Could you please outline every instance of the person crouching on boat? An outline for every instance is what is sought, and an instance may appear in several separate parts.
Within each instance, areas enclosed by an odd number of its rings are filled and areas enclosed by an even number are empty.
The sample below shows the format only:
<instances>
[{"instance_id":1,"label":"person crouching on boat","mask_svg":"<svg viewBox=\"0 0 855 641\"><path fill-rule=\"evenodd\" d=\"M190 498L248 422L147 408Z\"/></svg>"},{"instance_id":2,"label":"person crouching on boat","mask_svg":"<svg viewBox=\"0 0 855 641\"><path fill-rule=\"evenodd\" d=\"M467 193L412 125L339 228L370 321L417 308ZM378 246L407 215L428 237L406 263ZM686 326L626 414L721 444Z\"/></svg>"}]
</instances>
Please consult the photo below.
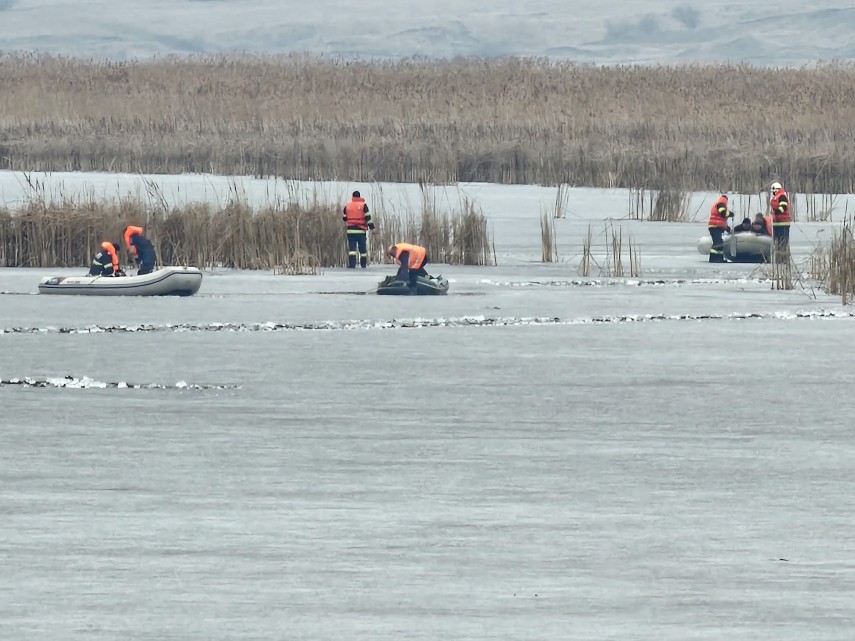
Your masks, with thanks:
<instances>
[{"instance_id":1,"label":"person crouching on boat","mask_svg":"<svg viewBox=\"0 0 855 641\"><path fill-rule=\"evenodd\" d=\"M748 232L753 231L752 226L752 221L750 217L745 217L741 223L733 228L733 233L744 232Z\"/></svg>"},{"instance_id":2,"label":"person crouching on boat","mask_svg":"<svg viewBox=\"0 0 855 641\"><path fill-rule=\"evenodd\" d=\"M143 234L143 228L136 226L128 226L124 232L124 240L129 252L134 255L135 261L139 267L137 275L142 275L151 273L154 269L156 261L156 255L154 247L150 241Z\"/></svg>"},{"instance_id":3,"label":"person crouching on boat","mask_svg":"<svg viewBox=\"0 0 855 641\"><path fill-rule=\"evenodd\" d=\"M88 275L93 276L125 276L125 273L121 270L118 255L119 255L120 247L118 243L105 241L101 243L101 249L93 258Z\"/></svg>"},{"instance_id":4,"label":"person crouching on boat","mask_svg":"<svg viewBox=\"0 0 855 641\"><path fill-rule=\"evenodd\" d=\"M728 209L728 196L723 194L716 200L711 209L708 227L712 240L709 256L709 263L716 263L725 262L723 235L725 231L730 231L728 224L728 219L733 217L735 213Z\"/></svg>"},{"instance_id":5,"label":"person crouching on boat","mask_svg":"<svg viewBox=\"0 0 855 641\"><path fill-rule=\"evenodd\" d=\"M387 250L387 255L395 259L400 265L397 276L397 280L404 282L408 282L410 289L415 289L418 276L427 277L428 275L424 267L429 261L425 248L420 246L407 243L398 243L389 246Z\"/></svg>"},{"instance_id":6,"label":"person crouching on boat","mask_svg":"<svg viewBox=\"0 0 855 641\"><path fill-rule=\"evenodd\" d=\"M757 213L751 225L751 231L764 235L771 235L771 230L770 232L771 224L767 220L762 213Z\"/></svg>"}]
</instances>

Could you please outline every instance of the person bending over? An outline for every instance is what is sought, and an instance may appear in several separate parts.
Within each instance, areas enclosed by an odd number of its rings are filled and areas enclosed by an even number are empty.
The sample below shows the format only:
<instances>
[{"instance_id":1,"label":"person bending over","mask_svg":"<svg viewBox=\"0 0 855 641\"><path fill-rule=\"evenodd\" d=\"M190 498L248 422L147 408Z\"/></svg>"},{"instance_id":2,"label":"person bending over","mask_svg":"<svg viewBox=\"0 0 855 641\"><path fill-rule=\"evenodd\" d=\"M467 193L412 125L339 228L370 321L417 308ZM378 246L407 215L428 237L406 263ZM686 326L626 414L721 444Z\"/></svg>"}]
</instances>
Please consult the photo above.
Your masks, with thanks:
<instances>
[{"instance_id":1,"label":"person bending over","mask_svg":"<svg viewBox=\"0 0 855 641\"><path fill-rule=\"evenodd\" d=\"M156 261L156 255L154 247L150 241L144 236L142 227L134 226L128 226L124 232L124 240L129 252L133 255L139 268L137 274L138 275L150 274L154 269Z\"/></svg>"},{"instance_id":2,"label":"person bending over","mask_svg":"<svg viewBox=\"0 0 855 641\"><path fill-rule=\"evenodd\" d=\"M398 262L400 266L397 276L397 279L404 282L408 282L410 288L415 289L418 276L428 277L428 275L424 267L429 261L425 248L420 246L407 243L397 243L388 247L387 254Z\"/></svg>"}]
</instances>

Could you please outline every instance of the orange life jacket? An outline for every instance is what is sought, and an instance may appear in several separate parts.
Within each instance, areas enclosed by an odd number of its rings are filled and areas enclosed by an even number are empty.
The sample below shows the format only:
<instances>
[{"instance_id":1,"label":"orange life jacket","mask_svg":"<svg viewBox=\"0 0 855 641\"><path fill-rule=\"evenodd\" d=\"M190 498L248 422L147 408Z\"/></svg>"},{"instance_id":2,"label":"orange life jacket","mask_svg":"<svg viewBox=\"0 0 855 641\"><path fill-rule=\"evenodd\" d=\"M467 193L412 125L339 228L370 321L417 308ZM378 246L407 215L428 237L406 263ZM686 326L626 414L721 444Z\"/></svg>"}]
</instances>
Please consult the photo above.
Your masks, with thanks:
<instances>
[{"instance_id":1,"label":"orange life jacket","mask_svg":"<svg viewBox=\"0 0 855 641\"><path fill-rule=\"evenodd\" d=\"M408 269L419 269L424 264L426 256L426 248L408 243L397 243L395 246L395 253L396 259L400 264L400 259L398 258L402 252L409 252L409 260Z\"/></svg>"},{"instance_id":2,"label":"orange life jacket","mask_svg":"<svg viewBox=\"0 0 855 641\"><path fill-rule=\"evenodd\" d=\"M124 232L124 239L126 247L134 254L137 254L137 248L131 244L132 236L137 235L143 235L143 228L138 226L128 226Z\"/></svg>"},{"instance_id":3,"label":"orange life jacket","mask_svg":"<svg viewBox=\"0 0 855 641\"><path fill-rule=\"evenodd\" d=\"M354 197L345 207L346 226L349 228L355 228L363 230L368 230L368 225L364 211L365 199L360 197Z\"/></svg>"},{"instance_id":4,"label":"orange life jacket","mask_svg":"<svg viewBox=\"0 0 855 641\"><path fill-rule=\"evenodd\" d=\"M771 226L771 216L764 216L760 222L755 217L751 224L751 231L755 233L772 235Z\"/></svg>"},{"instance_id":5,"label":"orange life jacket","mask_svg":"<svg viewBox=\"0 0 855 641\"><path fill-rule=\"evenodd\" d=\"M728 200L725 196L721 196L713 205L710 212L710 216L708 226L710 228L716 228L727 229L728 225L727 220L728 216L732 215L728 208Z\"/></svg>"},{"instance_id":6,"label":"orange life jacket","mask_svg":"<svg viewBox=\"0 0 855 641\"><path fill-rule=\"evenodd\" d=\"M110 255L113 269L116 273L119 269L119 263L118 256L114 247L111 242L106 241L101 243L101 248L107 252Z\"/></svg>"},{"instance_id":7,"label":"orange life jacket","mask_svg":"<svg viewBox=\"0 0 855 641\"><path fill-rule=\"evenodd\" d=\"M773 220L772 226L789 226L791 222L791 218L789 210L789 199L785 190L779 189L773 196L770 202L770 206Z\"/></svg>"}]
</instances>

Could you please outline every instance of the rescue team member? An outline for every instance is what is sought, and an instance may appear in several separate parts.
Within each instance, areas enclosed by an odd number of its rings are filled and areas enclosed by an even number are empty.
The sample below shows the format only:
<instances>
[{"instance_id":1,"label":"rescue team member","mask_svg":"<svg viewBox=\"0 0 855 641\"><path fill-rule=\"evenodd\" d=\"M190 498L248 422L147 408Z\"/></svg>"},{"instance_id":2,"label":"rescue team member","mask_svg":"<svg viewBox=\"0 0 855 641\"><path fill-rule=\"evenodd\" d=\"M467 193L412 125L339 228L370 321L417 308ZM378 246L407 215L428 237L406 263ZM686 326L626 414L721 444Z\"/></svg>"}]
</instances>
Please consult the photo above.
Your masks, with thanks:
<instances>
[{"instance_id":1,"label":"rescue team member","mask_svg":"<svg viewBox=\"0 0 855 641\"><path fill-rule=\"evenodd\" d=\"M343 220L345 221L348 247L348 268L355 268L358 255L361 268L366 268L368 259L367 246L367 230L374 230L375 226L371 220L368 207L358 191L353 191L352 200L343 208Z\"/></svg>"},{"instance_id":2,"label":"rescue team member","mask_svg":"<svg viewBox=\"0 0 855 641\"><path fill-rule=\"evenodd\" d=\"M88 275L93 276L125 276L125 274L120 268L118 256L120 249L119 243L105 241L101 243L101 249L93 258Z\"/></svg>"},{"instance_id":3,"label":"rescue team member","mask_svg":"<svg viewBox=\"0 0 855 641\"><path fill-rule=\"evenodd\" d=\"M789 246L789 236L791 221L789 202L789 198L781 183L776 181L771 184L770 189L771 197L770 202L770 206L772 217L772 229L773 241L775 245L776 252L781 252L780 258L786 261L788 260Z\"/></svg>"},{"instance_id":4,"label":"rescue team member","mask_svg":"<svg viewBox=\"0 0 855 641\"><path fill-rule=\"evenodd\" d=\"M744 232L748 232L753 231L752 226L752 221L750 217L745 217L741 223L733 228L733 233Z\"/></svg>"},{"instance_id":5,"label":"rescue team member","mask_svg":"<svg viewBox=\"0 0 855 641\"><path fill-rule=\"evenodd\" d=\"M415 289L418 276L428 277L428 275L424 267L429 261L425 248L420 246L406 243L397 243L388 247L387 254L398 262L400 266L397 276L397 280L408 282L411 289Z\"/></svg>"},{"instance_id":6,"label":"rescue team member","mask_svg":"<svg viewBox=\"0 0 855 641\"><path fill-rule=\"evenodd\" d=\"M128 226L124 232L124 240L129 252L133 254L136 262L139 267L137 275L142 275L151 273L154 269L156 261L156 254L152 244L143 234L143 228L136 226Z\"/></svg>"},{"instance_id":7,"label":"rescue team member","mask_svg":"<svg viewBox=\"0 0 855 641\"><path fill-rule=\"evenodd\" d=\"M709 256L709 263L725 262L723 239L723 233L729 230L728 223L728 219L733 217L734 213L728 209L728 199L727 195L721 195L712 206L709 220L708 227L712 240Z\"/></svg>"},{"instance_id":8,"label":"rescue team member","mask_svg":"<svg viewBox=\"0 0 855 641\"><path fill-rule=\"evenodd\" d=\"M760 234L767 235L771 235L772 231L771 220L767 220L762 213L756 213L754 220L751 224L751 231Z\"/></svg>"}]
</instances>

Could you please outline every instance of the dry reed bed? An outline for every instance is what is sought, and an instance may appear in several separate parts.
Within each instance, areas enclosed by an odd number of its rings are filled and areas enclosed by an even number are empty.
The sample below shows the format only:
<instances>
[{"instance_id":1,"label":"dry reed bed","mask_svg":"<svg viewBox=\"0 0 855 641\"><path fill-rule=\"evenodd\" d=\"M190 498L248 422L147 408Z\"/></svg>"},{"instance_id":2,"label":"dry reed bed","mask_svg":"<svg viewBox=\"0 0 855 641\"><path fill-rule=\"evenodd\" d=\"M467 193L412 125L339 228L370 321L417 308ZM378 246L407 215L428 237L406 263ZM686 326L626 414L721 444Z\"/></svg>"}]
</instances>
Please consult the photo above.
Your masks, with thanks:
<instances>
[{"instance_id":1,"label":"dry reed bed","mask_svg":"<svg viewBox=\"0 0 855 641\"><path fill-rule=\"evenodd\" d=\"M775 177L802 193L846 193L855 191L855 65L838 63L803 69L759 69L747 65L594 67L539 59L459 59L447 61L349 62L299 55L161 59L149 62L103 63L49 56L21 55L0 58L0 168L174 173L187 171L324 180L530 183L688 190L726 190L756 193Z\"/></svg>"},{"instance_id":2,"label":"dry reed bed","mask_svg":"<svg viewBox=\"0 0 855 641\"><path fill-rule=\"evenodd\" d=\"M830 294L840 295L844 304L851 304L855 298L855 219L851 216L847 216L840 228L835 231L829 243L817 247L812 253L810 259L809 272L812 277L820 281L824 290Z\"/></svg>"},{"instance_id":3,"label":"dry reed bed","mask_svg":"<svg viewBox=\"0 0 855 641\"><path fill-rule=\"evenodd\" d=\"M129 224L143 225L156 248L159 264L250 269L273 269L286 274L313 274L325 268L346 265L346 238L339 205L274 205L255 210L244 202L232 200L220 208L207 203L193 203L169 210L156 201L146 203L136 198L114 202L34 199L14 211L0 209L0 267L67 267L88 265L103 240L120 241L123 228ZM393 242L407 241L425 244L434 262L480 265L492 263L491 241L485 216L470 204L466 208L443 212L428 208L417 215L410 213L403 217L388 213L377 214L377 230L371 233L369 247L371 262L388 262L384 247ZM123 264L131 261L124 255Z\"/></svg>"}]
</instances>

